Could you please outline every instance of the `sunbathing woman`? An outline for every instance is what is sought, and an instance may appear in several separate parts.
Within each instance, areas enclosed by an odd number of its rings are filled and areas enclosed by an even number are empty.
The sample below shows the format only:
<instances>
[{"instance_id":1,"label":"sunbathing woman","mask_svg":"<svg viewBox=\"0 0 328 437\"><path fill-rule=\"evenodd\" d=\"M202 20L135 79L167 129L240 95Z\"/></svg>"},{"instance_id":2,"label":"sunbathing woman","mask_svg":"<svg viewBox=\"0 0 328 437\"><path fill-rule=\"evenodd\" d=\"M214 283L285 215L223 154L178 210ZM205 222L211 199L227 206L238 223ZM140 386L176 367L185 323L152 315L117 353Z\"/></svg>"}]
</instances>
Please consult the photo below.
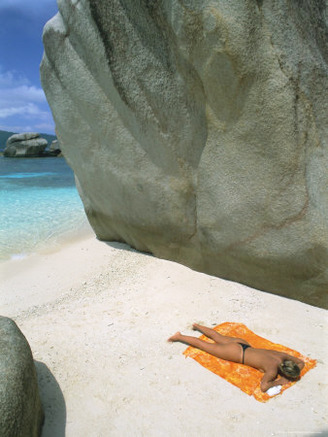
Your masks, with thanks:
<instances>
[{"instance_id":1,"label":"sunbathing woman","mask_svg":"<svg viewBox=\"0 0 328 437\"><path fill-rule=\"evenodd\" d=\"M304 362L297 358L282 352L266 349L253 348L247 341L241 338L230 337L222 335L210 328L195 323L192 328L199 331L216 343L209 343L200 339L190 336L183 335L179 332L170 337L167 341L174 342L178 341L202 350L216 357L226 360L247 365L257 369L264 373L261 383L261 389L264 393L273 386L282 385L299 378L300 371L304 366ZM278 374L283 375L277 379Z\"/></svg>"}]
</instances>

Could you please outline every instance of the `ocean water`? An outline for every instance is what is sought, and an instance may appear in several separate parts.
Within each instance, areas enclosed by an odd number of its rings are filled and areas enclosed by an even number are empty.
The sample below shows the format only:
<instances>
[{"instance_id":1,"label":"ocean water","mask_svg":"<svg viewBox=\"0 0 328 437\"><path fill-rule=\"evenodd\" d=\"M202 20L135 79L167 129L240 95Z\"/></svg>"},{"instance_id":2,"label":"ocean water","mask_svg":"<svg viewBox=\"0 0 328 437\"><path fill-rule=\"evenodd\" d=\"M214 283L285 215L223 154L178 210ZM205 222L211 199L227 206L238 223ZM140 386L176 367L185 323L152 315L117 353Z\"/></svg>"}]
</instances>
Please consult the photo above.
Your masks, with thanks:
<instances>
[{"instance_id":1,"label":"ocean water","mask_svg":"<svg viewBox=\"0 0 328 437\"><path fill-rule=\"evenodd\" d=\"M85 215L83 205L75 186L74 176L72 171L63 158L32 158L13 159L0 156L0 260L17 259L46 248L54 248L62 242L85 231L90 228Z\"/></svg>"}]
</instances>

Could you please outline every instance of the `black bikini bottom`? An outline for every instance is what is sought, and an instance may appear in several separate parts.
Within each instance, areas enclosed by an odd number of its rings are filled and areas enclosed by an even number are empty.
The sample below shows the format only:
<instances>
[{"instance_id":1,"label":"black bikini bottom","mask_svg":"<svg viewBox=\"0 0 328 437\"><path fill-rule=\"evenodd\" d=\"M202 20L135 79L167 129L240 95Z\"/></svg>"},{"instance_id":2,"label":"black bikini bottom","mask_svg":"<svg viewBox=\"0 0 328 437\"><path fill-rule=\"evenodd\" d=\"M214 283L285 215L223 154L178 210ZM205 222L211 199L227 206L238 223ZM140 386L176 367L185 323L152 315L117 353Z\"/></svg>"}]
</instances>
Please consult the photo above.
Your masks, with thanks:
<instances>
[{"instance_id":1,"label":"black bikini bottom","mask_svg":"<svg viewBox=\"0 0 328 437\"><path fill-rule=\"evenodd\" d=\"M240 344L243 350L242 360L242 364L244 364L244 360L245 350L250 347L251 347L250 345L242 343L237 343Z\"/></svg>"}]
</instances>

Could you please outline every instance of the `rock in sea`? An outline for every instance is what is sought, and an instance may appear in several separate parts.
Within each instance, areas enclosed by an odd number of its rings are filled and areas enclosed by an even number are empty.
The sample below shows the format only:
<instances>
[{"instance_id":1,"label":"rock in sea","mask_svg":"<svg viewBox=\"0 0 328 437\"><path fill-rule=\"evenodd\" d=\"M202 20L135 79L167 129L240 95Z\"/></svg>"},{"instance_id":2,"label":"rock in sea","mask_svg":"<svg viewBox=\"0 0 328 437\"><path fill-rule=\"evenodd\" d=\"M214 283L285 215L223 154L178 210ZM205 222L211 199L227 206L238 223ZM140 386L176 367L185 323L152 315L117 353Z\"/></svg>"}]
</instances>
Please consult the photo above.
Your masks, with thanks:
<instances>
[{"instance_id":1,"label":"rock in sea","mask_svg":"<svg viewBox=\"0 0 328 437\"><path fill-rule=\"evenodd\" d=\"M35 368L31 351L28 342L13 320L5 317L0 317L0 433L1 437L36 437L40 435L43 421L43 412L40 399Z\"/></svg>"},{"instance_id":2,"label":"rock in sea","mask_svg":"<svg viewBox=\"0 0 328 437\"><path fill-rule=\"evenodd\" d=\"M68 0L59 2L59 13L45 25L43 37L45 51L41 67L42 84L51 107L63 153L74 171L89 220L99 239L125 241L137 249L185 264L197 270L327 308L328 270L328 147L327 143L328 59L327 1L309 0L300 7L295 2L192 0L154 2L129 0Z\"/></svg>"},{"instance_id":3,"label":"rock in sea","mask_svg":"<svg viewBox=\"0 0 328 437\"><path fill-rule=\"evenodd\" d=\"M58 140L53 140L49 148L49 153L56 154L54 155L59 155L61 152L60 145Z\"/></svg>"},{"instance_id":4,"label":"rock in sea","mask_svg":"<svg viewBox=\"0 0 328 437\"><path fill-rule=\"evenodd\" d=\"M9 157L38 157L42 155L48 144L47 139L41 138L39 133L34 133L29 133L15 134L8 138L4 152L4 156Z\"/></svg>"}]
</instances>

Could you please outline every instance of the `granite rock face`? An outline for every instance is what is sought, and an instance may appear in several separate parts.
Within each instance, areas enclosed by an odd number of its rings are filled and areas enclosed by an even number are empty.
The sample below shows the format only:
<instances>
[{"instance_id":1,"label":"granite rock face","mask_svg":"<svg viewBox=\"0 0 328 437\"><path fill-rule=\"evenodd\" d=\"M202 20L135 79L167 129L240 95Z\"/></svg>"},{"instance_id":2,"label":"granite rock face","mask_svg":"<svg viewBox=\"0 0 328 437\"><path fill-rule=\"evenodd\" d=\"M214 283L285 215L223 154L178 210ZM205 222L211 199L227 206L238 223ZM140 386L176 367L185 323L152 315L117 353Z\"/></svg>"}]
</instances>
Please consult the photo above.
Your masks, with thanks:
<instances>
[{"instance_id":1,"label":"granite rock face","mask_svg":"<svg viewBox=\"0 0 328 437\"><path fill-rule=\"evenodd\" d=\"M49 148L49 151L54 153L58 153L58 155L61 151L60 149L60 145L58 141L58 140L53 140Z\"/></svg>"},{"instance_id":2,"label":"granite rock face","mask_svg":"<svg viewBox=\"0 0 328 437\"><path fill-rule=\"evenodd\" d=\"M1 437L35 437L40 435L43 421L43 412L39 395L35 366L30 348L24 336L12 320L4 317L0 317L0 433Z\"/></svg>"},{"instance_id":3,"label":"granite rock face","mask_svg":"<svg viewBox=\"0 0 328 437\"><path fill-rule=\"evenodd\" d=\"M9 157L37 157L42 155L48 144L47 139L41 138L39 133L34 133L30 132L28 133L15 134L8 138L4 152L4 156Z\"/></svg>"},{"instance_id":4,"label":"granite rock face","mask_svg":"<svg viewBox=\"0 0 328 437\"><path fill-rule=\"evenodd\" d=\"M58 136L64 155L73 169L89 221L100 239L125 241L137 249L185 264L195 269L319 306L327 306L328 272L328 248L327 59L327 41L326 2L322 0L297 1L209 0L150 1L146 0L58 0L59 12L44 28L45 51L41 67L42 84L53 112Z\"/></svg>"}]
</instances>

